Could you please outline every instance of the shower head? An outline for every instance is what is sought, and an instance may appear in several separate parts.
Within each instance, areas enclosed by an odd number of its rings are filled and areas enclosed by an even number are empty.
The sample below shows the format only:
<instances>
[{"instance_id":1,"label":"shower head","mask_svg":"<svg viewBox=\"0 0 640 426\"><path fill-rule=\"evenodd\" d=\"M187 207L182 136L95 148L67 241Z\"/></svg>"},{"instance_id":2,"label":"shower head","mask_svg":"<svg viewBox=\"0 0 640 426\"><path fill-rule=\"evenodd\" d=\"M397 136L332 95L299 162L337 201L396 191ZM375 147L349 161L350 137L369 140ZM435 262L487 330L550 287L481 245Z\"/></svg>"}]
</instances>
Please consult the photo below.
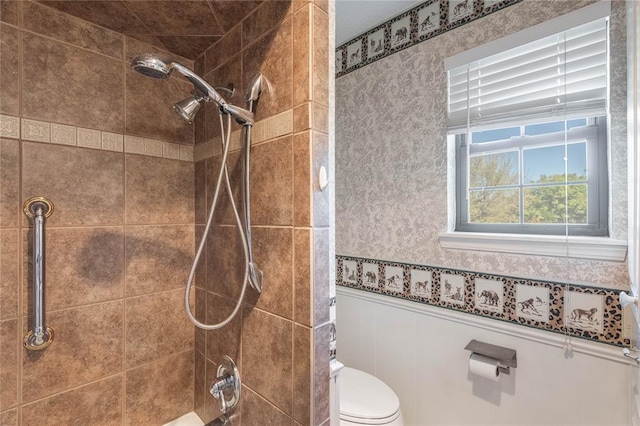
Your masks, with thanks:
<instances>
[{"instance_id":1,"label":"shower head","mask_svg":"<svg viewBox=\"0 0 640 426\"><path fill-rule=\"evenodd\" d=\"M194 86L204 97L199 100L204 100L216 102L222 111L231 115L242 124L252 125L254 121L254 114L250 111L228 104L224 98L208 83L194 72L188 68L176 62L170 62L152 54L141 54L134 58L131 65L134 70L146 76L158 79L165 79L169 77L172 71L176 70L192 83ZM187 102L199 102L197 96L193 99L190 98ZM181 104L186 101L182 101L175 105Z\"/></svg>"},{"instance_id":2,"label":"shower head","mask_svg":"<svg viewBox=\"0 0 640 426\"><path fill-rule=\"evenodd\" d=\"M196 95L192 95L187 98L173 105L173 109L176 113L190 124L192 124L195 116L198 112L202 106L201 102L205 99Z\"/></svg>"},{"instance_id":3,"label":"shower head","mask_svg":"<svg viewBox=\"0 0 640 426\"><path fill-rule=\"evenodd\" d=\"M146 76L158 79L167 79L170 75L172 71L171 63L169 64L164 60L156 56L149 54L141 54L134 58L131 65L134 70Z\"/></svg>"},{"instance_id":4,"label":"shower head","mask_svg":"<svg viewBox=\"0 0 640 426\"><path fill-rule=\"evenodd\" d=\"M133 59L131 65L134 70L146 76L158 79L165 79L169 77L174 70L178 71L193 84L195 88L201 92L206 97L215 102L222 107L226 107L226 101L219 95L217 91L204 80L188 68L178 63L170 61L158 56L151 54L140 54Z\"/></svg>"}]
</instances>

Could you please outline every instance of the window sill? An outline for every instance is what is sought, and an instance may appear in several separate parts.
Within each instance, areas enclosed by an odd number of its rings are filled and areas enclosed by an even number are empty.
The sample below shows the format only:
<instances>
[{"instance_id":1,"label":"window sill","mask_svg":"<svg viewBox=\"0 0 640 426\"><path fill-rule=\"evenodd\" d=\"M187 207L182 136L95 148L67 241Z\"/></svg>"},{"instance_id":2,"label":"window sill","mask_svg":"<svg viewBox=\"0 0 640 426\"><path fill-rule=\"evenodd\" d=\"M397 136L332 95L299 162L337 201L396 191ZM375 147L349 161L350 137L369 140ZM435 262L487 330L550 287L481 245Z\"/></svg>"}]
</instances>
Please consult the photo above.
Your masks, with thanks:
<instances>
[{"instance_id":1,"label":"window sill","mask_svg":"<svg viewBox=\"0 0 640 426\"><path fill-rule=\"evenodd\" d=\"M605 237L568 237L568 245L566 236L530 235L485 233L462 232L446 232L439 234L440 245L445 249L468 250L543 256L563 257L621 262L625 260L627 249L627 240L617 240Z\"/></svg>"}]
</instances>

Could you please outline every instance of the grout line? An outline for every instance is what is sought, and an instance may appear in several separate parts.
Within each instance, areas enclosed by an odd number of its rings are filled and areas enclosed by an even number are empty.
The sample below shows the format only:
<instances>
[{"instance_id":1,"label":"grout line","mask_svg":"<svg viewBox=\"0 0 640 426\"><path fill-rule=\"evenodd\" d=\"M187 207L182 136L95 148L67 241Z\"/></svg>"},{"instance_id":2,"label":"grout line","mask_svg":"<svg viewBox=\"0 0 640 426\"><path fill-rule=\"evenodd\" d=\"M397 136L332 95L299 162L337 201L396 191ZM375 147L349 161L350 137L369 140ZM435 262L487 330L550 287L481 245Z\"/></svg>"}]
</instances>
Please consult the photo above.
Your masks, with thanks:
<instances>
[{"instance_id":1,"label":"grout line","mask_svg":"<svg viewBox=\"0 0 640 426\"><path fill-rule=\"evenodd\" d=\"M123 52L123 58L119 58L85 47L81 46L43 34L27 29L23 26L19 28L23 33L27 33L68 46L87 52L95 54L114 61L125 62L124 57L124 49ZM70 15L60 11L57 12L62 13L75 19L81 19L71 15ZM112 30L107 29L108 30L113 33L116 33L124 38L125 34L117 33ZM88 20L83 22L88 22L92 25L96 24L90 23ZM105 27L99 27L103 29L106 29ZM42 5L40 2L36 4ZM49 7L44 5L42 6Z\"/></svg>"},{"instance_id":2,"label":"grout line","mask_svg":"<svg viewBox=\"0 0 640 426\"><path fill-rule=\"evenodd\" d=\"M258 306L243 302L244 309L245 308L250 308L251 311L256 310L260 312L274 317L278 319L293 323L294 323L294 320L265 310L259 307ZM213 293L216 294L218 293Z\"/></svg>"},{"instance_id":3,"label":"grout line","mask_svg":"<svg viewBox=\"0 0 640 426\"><path fill-rule=\"evenodd\" d=\"M283 414L287 417L295 421L294 417L293 416L293 401L292 404L292 414L287 414L283 409L276 405L269 399L256 390L249 386L245 384L242 384L245 386L253 393L259 398L266 402L267 403L273 408L274 408L282 414Z\"/></svg>"},{"instance_id":4,"label":"grout line","mask_svg":"<svg viewBox=\"0 0 640 426\"><path fill-rule=\"evenodd\" d=\"M168 359L173 357L177 357L185 354L189 352L195 351L195 347L191 347L191 348L160 357L150 361L147 361L133 367L127 368L122 371L126 372L138 369L142 367L148 366L157 362L164 361Z\"/></svg>"},{"instance_id":5,"label":"grout line","mask_svg":"<svg viewBox=\"0 0 640 426\"><path fill-rule=\"evenodd\" d=\"M296 210L295 193L296 171L297 166L295 159L295 144L292 135L291 140L289 144L290 156L292 168L290 183L291 193L291 221L293 226L291 229L291 239L290 243L291 247L291 255L290 259L291 271L291 277L290 290L292 295L291 304L291 311L292 321L295 321L296 315L297 286L296 285L296 237L295 226ZM291 22L291 51L293 52L293 45L294 19L292 15ZM293 132L293 109L292 107L290 116L291 124L291 129ZM292 334L292 346L295 339L294 334ZM292 347L292 363L293 361L293 354L294 352ZM292 62L292 77L293 75L293 60ZM295 333L295 328L292 328L292 333ZM292 105L293 103L293 91L292 92ZM292 416L294 410L292 405Z\"/></svg>"},{"instance_id":6,"label":"grout line","mask_svg":"<svg viewBox=\"0 0 640 426\"><path fill-rule=\"evenodd\" d=\"M126 384L127 380L127 374L126 370L127 360L127 330L128 330L126 318L126 298L128 286L127 277L126 245L127 239L127 232L126 223L127 213L126 209L127 205L127 176L128 156L124 154L123 163L123 174L122 178L123 190L122 213L123 232L122 245L122 255L123 263L122 267L123 287L122 294L123 298L122 309L122 330L121 330L123 342L122 347L122 363L121 368L123 372L121 404L121 411L122 415L121 419L123 424L127 425L127 415L126 396L127 388ZM123 56L125 56L126 48L126 38L123 38ZM124 89L126 93L126 69L124 70L125 78L125 85ZM125 131L126 129L126 113L125 115ZM124 149L126 150L126 137Z\"/></svg>"},{"instance_id":7,"label":"grout line","mask_svg":"<svg viewBox=\"0 0 640 426\"><path fill-rule=\"evenodd\" d=\"M307 147L306 147L308 151L306 161L308 161L309 171L307 185L308 185L309 197L308 205L309 211L309 221L312 234L312 248L315 248L313 237L315 236L313 231L320 228L315 226L316 210L314 204L315 193L314 148L315 141L313 128L313 120L310 116L310 124L311 128L308 130ZM315 312L313 312L311 321L315 321ZM312 256L311 262L313 271L314 256ZM310 107L310 114L312 117L312 107Z\"/></svg>"},{"instance_id":8,"label":"grout line","mask_svg":"<svg viewBox=\"0 0 640 426\"><path fill-rule=\"evenodd\" d=\"M122 111L123 122L122 125L123 135L125 135L123 143L123 151L126 152L127 150L126 141L127 119L127 77L128 61L126 53L127 49L126 38L123 34L122 43L122 56L123 60L122 75L122 89L123 91L122 96L123 100Z\"/></svg>"},{"instance_id":9,"label":"grout line","mask_svg":"<svg viewBox=\"0 0 640 426\"><path fill-rule=\"evenodd\" d=\"M24 241L22 237L24 230L22 216L19 212L17 227L18 225L17 245L18 253L16 253L18 268L17 299L17 313L18 337L20 337L25 327L22 316L23 309L25 309L25 301L23 297L23 288L27 281L25 277L23 264L24 260L22 256L25 250ZM16 346L17 354L16 368L18 369L17 374L17 402L20 409L18 415L19 425L21 421L22 412L21 408L23 401L23 373L24 363L22 353L22 346L19 339ZM18 168L18 195L21 201L23 198L23 181L24 161L23 144L18 142ZM22 5L20 5L19 16L19 21L22 16ZM22 36L20 42L20 49L22 49ZM22 90L21 92L21 102L22 100Z\"/></svg>"},{"instance_id":10,"label":"grout line","mask_svg":"<svg viewBox=\"0 0 640 426\"><path fill-rule=\"evenodd\" d=\"M308 30L308 50L309 55L307 67L308 67L308 85L307 89L309 94L308 98L309 106L309 125L312 130L313 126L313 103L315 99L314 86L314 67L315 63L314 34L314 22L315 24L314 15L314 5L312 1L308 6L308 24L307 22Z\"/></svg>"},{"instance_id":11,"label":"grout line","mask_svg":"<svg viewBox=\"0 0 640 426\"><path fill-rule=\"evenodd\" d=\"M296 359L295 342L295 323L292 319L289 323L291 335L290 345L291 361L291 397L290 414L289 416L293 419L295 415L295 402L294 404L295 396L295 384L296 374L295 363ZM295 305L295 298L294 303Z\"/></svg>"},{"instance_id":12,"label":"grout line","mask_svg":"<svg viewBox=\"0 0 640 426\"><path fill-rule=\"evenodd\" d=\"M24 108L24 96L23 89L25 85L24 80L25 80L24 63L25 54L24 41L24 33L22 32L24 3L19 1L18 8L18 28L20 32L19 35L18 45L19 63L19 73L20 71L18 87L19 91L19 114L22 115Z\"/></svg>"},{"instance_id":13,"label":"grout line","mask_svg":"<svg viewBox=\"0 0 640 426\"><path fill-rule=\"evenodd\" d=\"M120 401L122 416L121 415L122 424L125 425L127 424L126 396L127 389L126 385L126 381L127 377L126 370L123 369L122 373L123 379L122 377L121 392L121 401ZM126 341L123 345L123 347L126 347ZM124 359L123 362L124 364Z\"/></svg>"},{"instance_id":14,"label":"grout line","mask_svg":"<svg viewBox=\"0 0 640 426\"><path fill-rule=\"evenodd\" d=\"M270 27L266 30L253 38L251 42L246 45L241 46L242 51L245 51L257 44L266 36L273 32L275 32L280 29L287 20L293 20L293 16L296 12L290 9L289 9L285 15L280 19L277 20L274 25ZM256 7L248 16L243 19L242 23L247 20L251 15L259 13L259 9L267 6L262 6L270 2L263 2L260 6ZM291 8L291 5L288 7Z\"/></svg>"},{"instance_id":15,"label":"grout line","mask_svg":"<svg viewBox=\"0 0 640 426\"><path fill-rule=\"evenodd\" d=\"M26 406L34 404L71 391L77 390L90 385L122 375L123 382L126 382L124 374L128 371L134 370L158 362L166 360L170 358L180 356L192 351L193 348L181 351L146 362L131 368L125 369L99 378L94 380L53 393L21 405L22 406ZM122 396L126 397L126 393Z\"/></svg>"},{"instance_id":16,"label":"grout line","mask_svg":"<svg viewBox=\"0 0 640 426\"><path fill-rule=\"evenodd\" d=\"M107 229L111 229L122 228L126 225L97 225L75 226L54 226L46 225L47 231L52 230L88 230ZM28 231L32 229L30 225L21 231Z\"/></svg>"},{"instance_id":17,"label":"grout line","mask_svg":"<svg viewBox=\"0 0 640 426\"><path fill-rule=\"evenodd\" d=\"M83 304L66 306L62 308L54 309L47 309L46 313L59 313L72 310L84 309L90 307L99 306L116 302L121 301L125 304L129 300L172 292L175 292L182 289L183 285L181 283L179 287L146 293L127 296L126 293L121 296L117 296L111 299L97 301ZM29 313L25 314L22 310L19 315L21 317L28 320L29 316Z\"/></svg>"},{"instance_id":18,"label":"grout line","mask_svg":"<svg viewBox=\"0 0 640 426\"><path fill-rule=\"evenodd\" d=\"M251 311L256 310L262 313L268 314L276 318L289 322L303 326L307 328L314 328L309 326L302 323L296 322L294 319L285 317L268 311L246 302L243 302L241 310L246 310L244 309L250 308ZM210 293L215 296L226 300L230 302L235 302L238 300L214 291L200 288L200 290L204 291L208 294Z\"/></svg>"},{"instance_id":19,"label":"grout line","mask_svg":"<svg viewBox=\"0 0 640 426\"><path fill-rule=\"evenodd\" d=\"M25 28L22 13L23 7L20 7L20 18L18 26L2 22L3 25L10 25L17 28L21 31L31 33L35 35L77 48L82 50L101 55L110 59L121 61L127 63L126 52L126 45L125 43L127 39L132 39L140 43L148 45L151 48L155 50L159 50L167 54L174 55L182 62L183 60L195 62L196 61L171 52L165 48L152 45L144 41L137 39L133 36L118 32L114 30L90 21L88 21L54 8L42 3L37 3L38 5L54 11L53 14L60 13L65 15L75 21L78 20L90 24L91 27L95 28L99 28L121 37L122 41L122 57L118 58L101 52L77 45L67 41L62 40L43 34L32 31ZM131 15L136 16L135 14L129 11Z\"/></svg>"},{"instance_id":20,"label":"grout line","mask_svg":"<svg viewBox=\"0 0 640 426\"><path fill-rule=\"evenodd\" d=\"M292 133L294 128L293 121L293 112L295 101L296 86L295 69L295 45L294 41L295 37L295 16L297 12L294 8L295 0L290 4L289 19L289 26L288 30L290 31L289 47L291 54L291 59L290 72L291 80L290 84L291 90L290 98L291 122L291 127ZM282 27L282 26L277 27L278 33Z\"/></svg>"},{"instance_id":21,"label":"grout line","mask_svg":"<svg viewBox=\"0 0 640 426\"><path fill-rule=\"evenodd\" d=\"M94 225L71 225L67 226L63 225L59 225L53 226L47 225L47 230L82 230L101 229L124 228L128 228L159 227L180 227L193 226L194 223L164 223L146 224L142 224L134 223L130 224L100 225L102 224ZM18 228L2 228L2 230L14 229ZM30 227L27 227L22 230L30 230Z\"/></svg>"},{"instance_id":22,"label":"grout line","mask_svg":"<svg viewBox=\"0 0 640 426\"><path fill-rule=\"evenodd\" d=\"M300 227L296 227L293 225L253 225L252 223L251 228L272 229L270 228L283 229L287 229L302 228ZM219 224L213 223L212 226L222 227L227 228L237 228L237 225L233 224ZM304 229L308 229L303 227L302 227Z\"/></svg>"},{"instance_id":23,"label":"grout line","mask_svg":"<svg viewBox=\"0 0 640 426\"><path fill-rule=\"evenodd\" d=\"M20 406L28 406L60 395L72 391L77 390L84 387L119 376L124 372L119 370L119 372L110 374L106 376L78 385L72 387L61 391L56 392L23 404Z\"/></svg>"},{"instance_id":24,"label":"grout line","mask_svg":"<svg viewBox=\"0 0 640 426\"><path fill-rule=\"evenodd\" d=\"M309 334L309 341L310 373L309 371L310 379L310 392L309 417L311 424L315 424L315 413L316 409L315 396L315 388L316 384L315 375L316 345L315 342L316 336L316 332L317 328L315 326L311 326Z\"/></svg>"},{"instance_id":25,"label":"grout line","mask_svg":"<svg viewBox=\"0 0 640 426\"><path fill-rule=\"evenodd\" d=\"M180 287L177 287L165 290L151 292L149 293L138 294L127 296L124 297L125 301L142 298L142 297L146 297L152 295L156 295L168 293L172 292L176 292L179 290L183 290L184 286L183 284L180 284Z\"/></svg>"},{"instance_id":26,"label":"grout line","mask_svg":"<svg viewBox=\"0 0 640 426\"><path fill-rule=\"evenodd\" d=\"M218 18L217 14L213 8L212 4L209 2L207 2L207 6L208 6L210 11L214 18L218 26L223 33L223 37L225 33L223 27L220 23L220 21ZM195 65L195 60L193 60L194 62ZM204 51L208 50L208 48Z\"/></svg>"}]
</instances>

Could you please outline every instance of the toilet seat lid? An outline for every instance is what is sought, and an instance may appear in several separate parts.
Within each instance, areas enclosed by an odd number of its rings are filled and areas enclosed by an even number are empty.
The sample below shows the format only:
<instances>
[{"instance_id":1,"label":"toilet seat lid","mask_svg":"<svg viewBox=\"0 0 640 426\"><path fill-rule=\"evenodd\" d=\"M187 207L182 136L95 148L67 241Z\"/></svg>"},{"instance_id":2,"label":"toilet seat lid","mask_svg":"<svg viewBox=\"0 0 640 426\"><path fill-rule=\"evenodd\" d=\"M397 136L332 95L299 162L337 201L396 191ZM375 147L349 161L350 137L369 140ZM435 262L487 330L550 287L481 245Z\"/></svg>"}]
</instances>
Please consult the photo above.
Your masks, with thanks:
<instances>
[{"instance_id":1,"label":"toilet seat lid","mask_svg":"<svg viewBox=\"0 0 640 426\"><path fill-rule=\"evenodd\" d=\"M340 415L343 419L357 422L359 420L371 420L370 424L379 424L381 420L390 421L399 416L400 404L398 397L391 388L379 379L365 372L346 367L340 373L339 391L340 397Z\"/></svg>"}]
</instances>

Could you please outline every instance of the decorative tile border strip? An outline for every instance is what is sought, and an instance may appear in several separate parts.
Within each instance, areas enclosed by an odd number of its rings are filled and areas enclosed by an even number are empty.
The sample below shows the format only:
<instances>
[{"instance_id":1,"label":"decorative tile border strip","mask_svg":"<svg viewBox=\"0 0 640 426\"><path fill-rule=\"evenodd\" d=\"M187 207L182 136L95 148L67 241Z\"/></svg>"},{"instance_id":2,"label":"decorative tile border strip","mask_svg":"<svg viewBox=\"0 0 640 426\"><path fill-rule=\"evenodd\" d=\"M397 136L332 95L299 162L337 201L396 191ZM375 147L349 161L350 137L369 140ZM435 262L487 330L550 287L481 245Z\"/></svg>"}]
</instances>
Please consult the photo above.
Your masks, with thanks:
<instances>
[{"instance_id":1,"label":"decorative tile border strip","mask_svg":"<svg viewBox=\"0 0 640 426\"><path fill-rule=\"evenodd\" d=\"M0 115L0 137L30 141L110 151L146 155L184 161L194 161L194 147L190 145L184 145L157 140L72 126L55 123L26 119L12 116Z\"/></svg>"},{"instance_id":2,"label":"decorative tile border strip","mask_svg":"<svg viewBox=\"0 0 640 426\"><path fill-rule=\"evenodd\" d=\"M523 0L429 0L394 18L339 46L336 50L336 78L340 77L388 56L465 24L522 1Z\"/></svg>"},{"instance_id":3,"label":"decorative tile border strip","mask_svg":"<svg viewBox=\"0 0 640 426\"><path fill-rule=\"evenodd\" d=\"M252 129L252 144L255 144L293 133L293 110L291 109L279 114L257 122L254 125ZM220 135L204 143L196 144L194 158L196 162L222 154L221 141ZM230 151L240 150L242 146L242 132L240 129L232 132Z\"/></svg>"},{"instance_id":4,"label":"decorative tile border strip","mask_svg":"<svg viewBox=\"0 0 640 426\"><path fill-rule=\"evenodd\" d=\"M221 153L220 136L205 143L194 146L190 145L184 145L157 140L90 129L5 115L0 115L0 137L71 146L160 157L185 161L198 161L212 157ZM280 114L255 123L252 132L253 145L259 143L293 133L293 110L288 110ZM231 151L241 149L241 129L231 133Z\"/></svg>"},{"instance_id":5,"label":"decorative tile border strip","mask_svg":"<svg viewBox=\"0 0 640 426\"><path fill-rule=\"evenodd\" d=\"M408 300L553 332L617 346L629 346L631 341L623 336L623 315L619 300L619 290L543 281L421 265L410 264L336 255L336 280L338 285Z\"/></svg>"}]
</instances>

